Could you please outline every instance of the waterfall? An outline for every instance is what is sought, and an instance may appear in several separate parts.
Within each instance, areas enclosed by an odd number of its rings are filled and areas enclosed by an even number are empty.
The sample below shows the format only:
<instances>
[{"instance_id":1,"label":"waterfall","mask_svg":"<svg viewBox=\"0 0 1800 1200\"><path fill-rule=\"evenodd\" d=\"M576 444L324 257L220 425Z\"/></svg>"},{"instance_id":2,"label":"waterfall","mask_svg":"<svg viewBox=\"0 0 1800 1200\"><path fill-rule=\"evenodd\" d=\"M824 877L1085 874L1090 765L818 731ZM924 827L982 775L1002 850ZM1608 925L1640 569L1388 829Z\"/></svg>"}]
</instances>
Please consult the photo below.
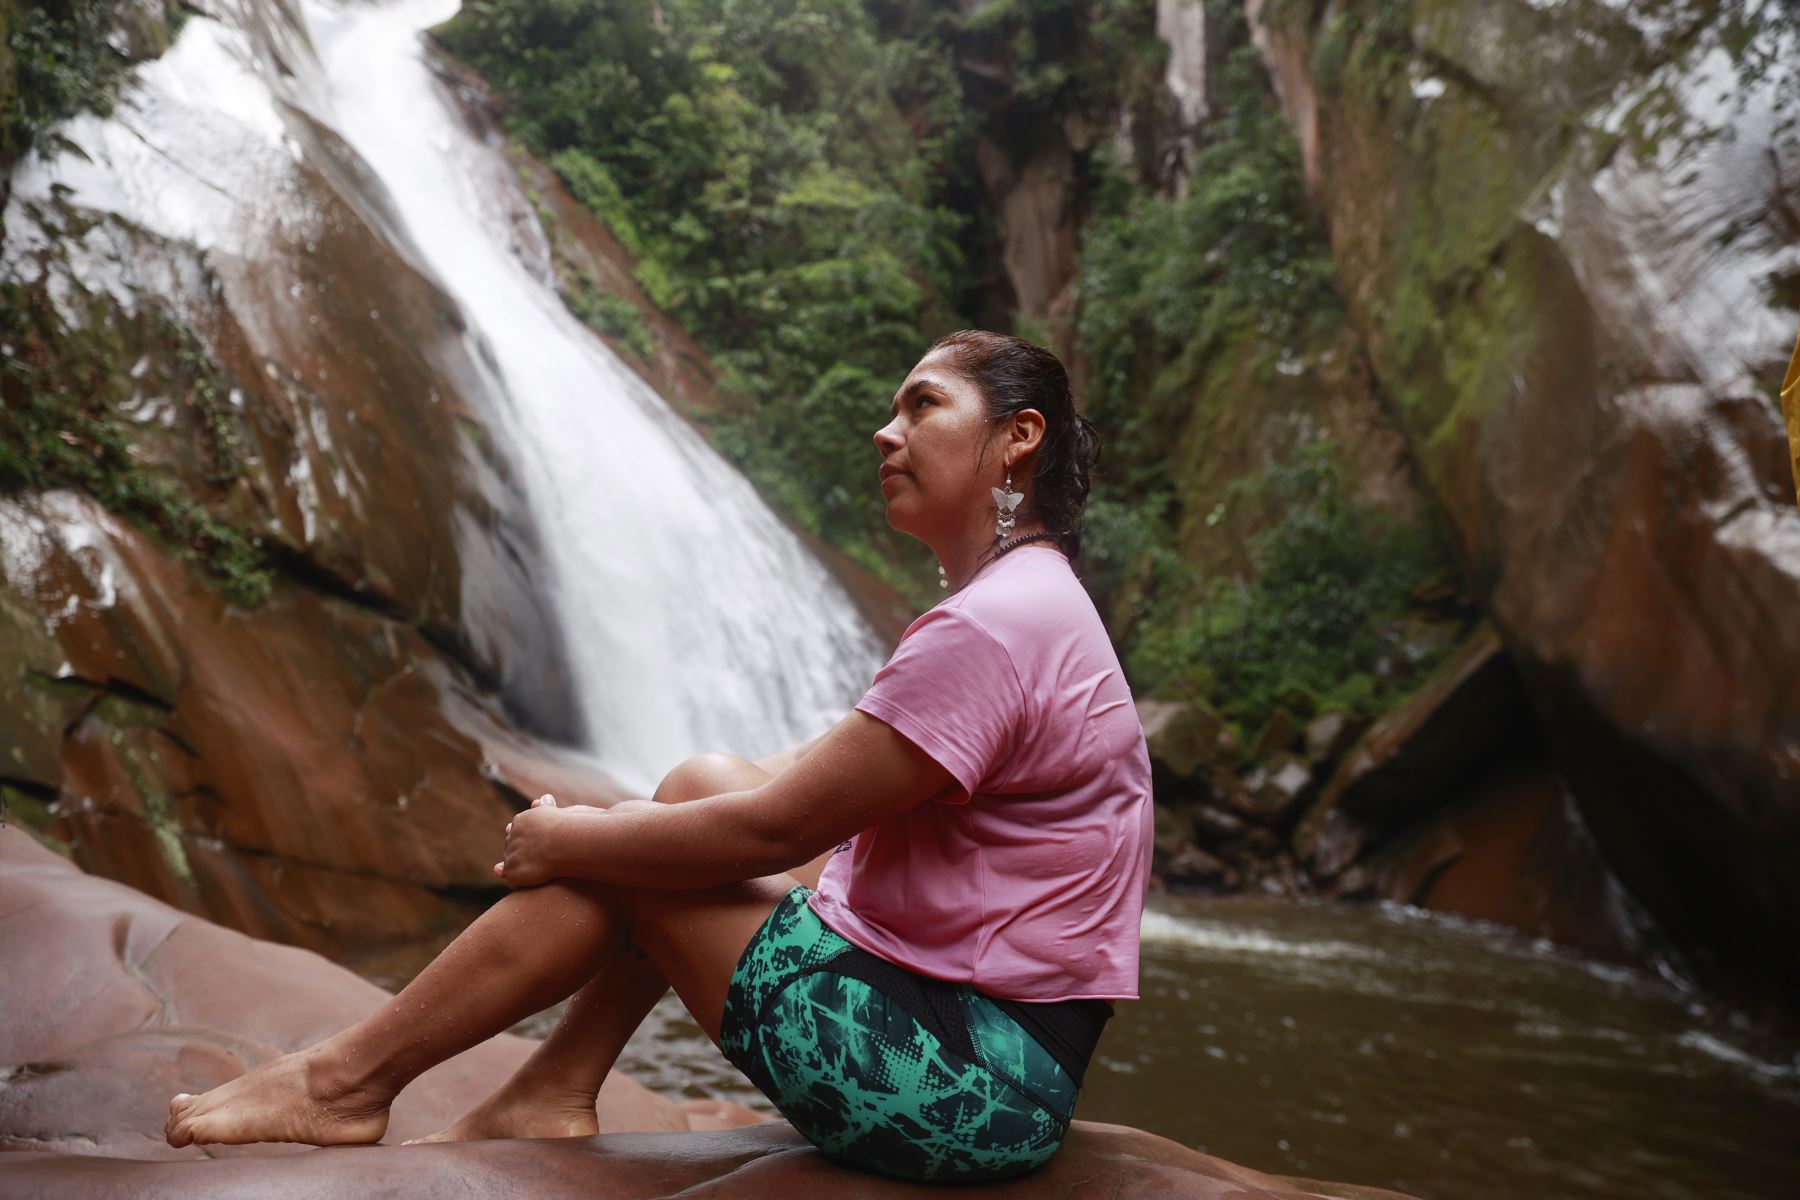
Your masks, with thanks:
<instances>
[{"instance_id":1,"label":"waterfall","mask_svg":"<svg viewBox=\"0 0 1800 1200\"><path fill-rule=\"evenodd\" d=\"M853 704L881 661L881 646L841 587L725 461L636 374L566 310L556 293L544 234L501 151L475 134L427 62L419 31L454 15L458 0L406 0L388 5L301 0L297 16L263 0L188 19L170 52L139 69L113 117L78 116L58 131L80 150L53 147L18 167L0 270L14 271L35 237L23 208L52 195L205 251L282 266L270 245L293 242L308 216L300 165L327 181L403 258L455 300L477 370L461 402L506 435L551 565L553 596L596 763L628 786L647 791L674 762L703 749L761 756L823 732ZM120 294L147 288L177 301L193 280L88 253L79 239L66 253L67 270L86 287ZM870 413L870 435L885 417Z\"/></svg>"}]
</instances>

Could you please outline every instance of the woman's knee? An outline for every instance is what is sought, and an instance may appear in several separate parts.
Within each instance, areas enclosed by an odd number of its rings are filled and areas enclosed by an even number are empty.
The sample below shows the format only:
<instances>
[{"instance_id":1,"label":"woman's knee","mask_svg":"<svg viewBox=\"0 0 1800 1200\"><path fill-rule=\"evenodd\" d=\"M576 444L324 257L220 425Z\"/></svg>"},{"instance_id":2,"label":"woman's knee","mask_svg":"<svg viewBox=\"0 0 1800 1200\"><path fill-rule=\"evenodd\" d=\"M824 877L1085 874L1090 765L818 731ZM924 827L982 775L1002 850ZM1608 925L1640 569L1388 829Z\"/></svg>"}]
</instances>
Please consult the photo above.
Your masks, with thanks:
<instances>
[{"instance_id":1,"label":"woman's knee","mask_svg":"<svg viewBox=\"0 0 1800 1200\"><path fill-rule=\"evenodd\" d=\"M666 774L651 798L659 803L678 803L726 792L756 787L769 778L769 774L747 759L721 752L708 752L688 757Z\"/></svg>"}]
</instances>

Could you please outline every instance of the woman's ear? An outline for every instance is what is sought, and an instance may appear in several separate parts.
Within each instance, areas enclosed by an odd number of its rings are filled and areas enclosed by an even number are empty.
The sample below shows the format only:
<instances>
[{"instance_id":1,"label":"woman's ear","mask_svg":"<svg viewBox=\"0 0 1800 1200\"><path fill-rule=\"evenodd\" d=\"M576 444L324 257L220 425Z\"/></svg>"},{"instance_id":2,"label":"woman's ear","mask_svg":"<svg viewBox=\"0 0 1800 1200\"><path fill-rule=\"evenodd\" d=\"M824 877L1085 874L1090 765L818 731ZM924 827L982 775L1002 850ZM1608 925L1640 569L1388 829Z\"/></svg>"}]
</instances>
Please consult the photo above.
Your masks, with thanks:
<instances>
[{"instance_id":1,"label":"woman's ear","mask_svg":"<svg viewBox=\"0 0 1800 1200\"><path fill-rule=\"evenodd\" d=\"M1046 420L1037 409L1027 408L1014 413L1011 419L1007 450L1008 460L1015 465L1029 458L1041 447L1046 428Z\"/></svg>"}]
</instances>

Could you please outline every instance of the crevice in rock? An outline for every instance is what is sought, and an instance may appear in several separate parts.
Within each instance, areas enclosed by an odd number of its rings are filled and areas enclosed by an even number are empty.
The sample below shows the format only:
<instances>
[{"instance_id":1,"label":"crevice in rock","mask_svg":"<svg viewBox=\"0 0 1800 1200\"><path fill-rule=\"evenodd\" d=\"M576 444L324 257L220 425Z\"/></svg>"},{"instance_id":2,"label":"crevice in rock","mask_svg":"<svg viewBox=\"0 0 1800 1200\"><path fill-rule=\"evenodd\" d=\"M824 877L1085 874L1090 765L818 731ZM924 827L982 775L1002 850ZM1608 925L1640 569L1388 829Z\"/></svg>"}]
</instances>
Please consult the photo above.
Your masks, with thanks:
<instances>
[{"instance_id":1,"label":"crevice in rock","mask_svg":"<svg viewBox=\"0 0 1800 1200\"><path fill-rule=\"evenodd\" d=\"M127 941L129 930L122 926L115 930L115 956L120 963L154 999L158 1008L156 1024L168 1027L172 1022L174 1010L171 1000L144 972L141 962L135 961L127 954ZM173 926L144 956L145 962L163 947L178 926Z\"/></svg>"},{"instance_id":2,"label":"crevice in rock","mask_svg":"<svg viewBox=\"0 0 1800 1200\"><path fill-rule=\"evenodd\" d=\"M77 716L77 722L88 713L101 698L108 696L119 698L166 713L173 712L173 703L130 682L112 677L97 679L79 675L54 675L37 669L28 669L26 674L50 683L77 684L93 689L95 693Z\"/></svg>"},{"instance_id":3,"label":"crevice in rock","mask_svg":"<svg viewBox=\"0 0 1800 1200\"><path fill-rule=\"evenodd\" d=\"M277 544L270 552L270 560L283 577L297 586L413 629L432 646L466 672L484 691L497 692L501 683L495 671L477 659L468 645L458 634L435 623L420 621L393 597L356 585L314 558L284 544Z\"/></svg>"},{"instance_id":4,"label":"crevice in rock","mask_svg":"<svg viewBox=\"0 0 1800 1200\"><path fill-rule=\"evenodd\" d=\"M485 903L512 890L498 881L493 886L474 884L431 884L418 879L397 875L386 875L373 870L348 867L343 865L318 862L265 850L242 846L224 839L207 839L216 847L240 857L323 872L353 880L415 888L449 900L465 900L471 897L481 897ZM198 840L195 835L188 831L182 831L183 842Z\"/></svg>"},{"instance_id":5,"label":"crevice in rock","mask_svg":"<svg viewBox=\"0 0 1800 1200\"><path fill-rule=\"evenodd\" d=\"M0 774L0 786L10 788L47 803L52 803L60 797L60 787L24 777Z\"/></svg>"}]
</instances>

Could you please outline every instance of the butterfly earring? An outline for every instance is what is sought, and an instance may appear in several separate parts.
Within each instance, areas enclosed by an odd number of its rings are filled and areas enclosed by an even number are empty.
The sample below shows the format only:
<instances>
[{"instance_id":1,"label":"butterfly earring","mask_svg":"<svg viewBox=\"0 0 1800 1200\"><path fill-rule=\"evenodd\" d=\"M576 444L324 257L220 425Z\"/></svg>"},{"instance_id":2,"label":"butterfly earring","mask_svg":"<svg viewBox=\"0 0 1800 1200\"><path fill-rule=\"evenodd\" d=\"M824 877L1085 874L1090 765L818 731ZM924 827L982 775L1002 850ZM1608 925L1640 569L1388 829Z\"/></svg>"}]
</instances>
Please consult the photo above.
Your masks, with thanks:
<instances>
[{"instance_id":1,"label":"butterfly earring","mask_svg":"<svg viewBox=\"0 0 1800 1200\"><path fill-rule=\"evenodd\" d=\"M1023 494L1011 491L1011 474L1008 466L1004 488L991 488L997 508L996 539L1003 538L1010 534L1014 526L1016 510L1024 498Z\"/></svg>"}]
</instances>

